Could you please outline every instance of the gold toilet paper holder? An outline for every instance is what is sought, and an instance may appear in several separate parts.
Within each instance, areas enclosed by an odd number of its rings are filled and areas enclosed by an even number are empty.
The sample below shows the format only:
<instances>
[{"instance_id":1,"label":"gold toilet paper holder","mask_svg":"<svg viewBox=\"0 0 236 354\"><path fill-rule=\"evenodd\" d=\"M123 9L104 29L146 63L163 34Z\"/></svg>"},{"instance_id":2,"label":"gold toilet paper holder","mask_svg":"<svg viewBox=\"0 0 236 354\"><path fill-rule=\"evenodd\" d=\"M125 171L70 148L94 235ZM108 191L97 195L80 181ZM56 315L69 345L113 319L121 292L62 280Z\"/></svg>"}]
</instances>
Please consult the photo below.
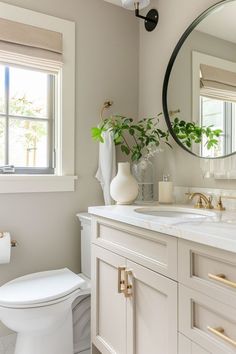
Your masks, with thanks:
<instances>
[{"instance_id":1,"label":"gold toilet paper holder","mask_svg":"<svg viewBox=\"0 0 236 354\"><path fill-rule=\"evenodd\" d=\"M11 243L11 247L13 247L13 248L18 246L18 242L16 240L12 240ZM0 232L0 238L3 238L4 236L4 232Z\"/></svg>"}]
</instances>

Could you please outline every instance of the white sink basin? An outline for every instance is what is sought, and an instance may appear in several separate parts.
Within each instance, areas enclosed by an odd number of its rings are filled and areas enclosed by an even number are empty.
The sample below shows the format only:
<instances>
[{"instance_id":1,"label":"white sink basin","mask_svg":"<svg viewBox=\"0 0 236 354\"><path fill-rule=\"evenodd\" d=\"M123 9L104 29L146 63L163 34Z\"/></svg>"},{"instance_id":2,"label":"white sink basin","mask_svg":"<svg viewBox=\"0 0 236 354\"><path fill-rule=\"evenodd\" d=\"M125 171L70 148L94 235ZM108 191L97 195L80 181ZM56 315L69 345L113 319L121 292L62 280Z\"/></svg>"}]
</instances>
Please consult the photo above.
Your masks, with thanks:
<instances>
[{"instance_id":1,"label":"white sink basin","mask_svg":"<svg viewBox=\"0 0 236 354\"><path fill-rule=\"evenodd\" d=\"M190 209L182 207L162 206L157 206L155 207L149 207L139 208L135 209L135 212L146 215L160 217L176 218L193 219L197 219L201 218L212 217L216 215L214 212L206 210L198 209Z\"/></svg>"}]
</instances>

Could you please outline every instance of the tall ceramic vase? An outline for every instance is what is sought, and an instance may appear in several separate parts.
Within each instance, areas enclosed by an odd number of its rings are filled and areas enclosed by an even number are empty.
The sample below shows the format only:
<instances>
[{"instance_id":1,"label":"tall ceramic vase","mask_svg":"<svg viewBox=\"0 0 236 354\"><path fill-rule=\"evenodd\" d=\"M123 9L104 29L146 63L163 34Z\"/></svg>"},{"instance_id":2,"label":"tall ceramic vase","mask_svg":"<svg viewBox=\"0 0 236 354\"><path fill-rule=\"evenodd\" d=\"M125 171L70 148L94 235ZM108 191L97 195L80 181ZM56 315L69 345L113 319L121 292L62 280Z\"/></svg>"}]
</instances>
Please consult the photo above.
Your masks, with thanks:
<instances>
[{"instance_id":1,"label":"tall ceramic vase","mask_svg":"<svg viewBox=\"0 0 236 354\"><path fill-rule=\"evenodd\" d=\"M110 191L111 197L115 200L117 204L124 205L132 204L138 195L138 184L136 180L132 175L130 169L130 164L127 162L123 163L118 163L118 172L114 179L112 181L110 187Z\"/></svg>"}]
</instances>

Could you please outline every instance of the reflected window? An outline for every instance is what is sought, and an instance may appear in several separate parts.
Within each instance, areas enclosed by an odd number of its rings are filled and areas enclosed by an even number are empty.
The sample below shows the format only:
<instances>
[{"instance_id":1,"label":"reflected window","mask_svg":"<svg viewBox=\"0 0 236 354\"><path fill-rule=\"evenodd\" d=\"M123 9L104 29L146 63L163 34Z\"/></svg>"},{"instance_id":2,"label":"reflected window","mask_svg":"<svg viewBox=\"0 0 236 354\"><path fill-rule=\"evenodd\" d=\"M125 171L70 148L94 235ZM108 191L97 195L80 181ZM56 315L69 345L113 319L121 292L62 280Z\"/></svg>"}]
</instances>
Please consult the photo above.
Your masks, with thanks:
<instances>
[{"instance_id":1,"label":"reflected window","mask_svg":"<svg viewBox=\"0 0 236 354\"><path fill-rule=\"evenodd\" d=\"M208 150L206 146L206 139L204 139L201 145L201 152L202 156L209 157L216 157L231 154L233 150L235 152L236 144L235 138L236 134L236 126L235 122L236 116L236 103L230 102L214 99L209 97L200 96L200 117L202 126L212 126L216 129L221 129L222 133L219 139L218 145L212 148L213 149Z\"/></svg>"}]
</instances>

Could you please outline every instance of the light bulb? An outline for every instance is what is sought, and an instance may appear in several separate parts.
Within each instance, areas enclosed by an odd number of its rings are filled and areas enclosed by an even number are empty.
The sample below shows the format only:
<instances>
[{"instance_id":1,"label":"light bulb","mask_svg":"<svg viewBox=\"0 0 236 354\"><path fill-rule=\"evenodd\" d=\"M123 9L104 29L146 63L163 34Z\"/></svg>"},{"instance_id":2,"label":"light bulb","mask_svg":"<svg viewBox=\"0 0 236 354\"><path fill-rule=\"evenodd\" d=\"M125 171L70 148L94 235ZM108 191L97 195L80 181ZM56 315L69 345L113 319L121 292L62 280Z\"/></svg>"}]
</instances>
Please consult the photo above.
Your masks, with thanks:
<instances>
[{"instance_id":1,"label":"light bulb","mask_svg":"<svg viewBox=\"0 0 236 354\"><path fill-rule=\"evenodd\" d=\"M150 0L121 0L122 2L122 6L127 9L131 10L135 10L135 2L137 3L138 1L139 5L139 9L142 9L146 7L150 4Z\"/></svg>"}]
</instances>

